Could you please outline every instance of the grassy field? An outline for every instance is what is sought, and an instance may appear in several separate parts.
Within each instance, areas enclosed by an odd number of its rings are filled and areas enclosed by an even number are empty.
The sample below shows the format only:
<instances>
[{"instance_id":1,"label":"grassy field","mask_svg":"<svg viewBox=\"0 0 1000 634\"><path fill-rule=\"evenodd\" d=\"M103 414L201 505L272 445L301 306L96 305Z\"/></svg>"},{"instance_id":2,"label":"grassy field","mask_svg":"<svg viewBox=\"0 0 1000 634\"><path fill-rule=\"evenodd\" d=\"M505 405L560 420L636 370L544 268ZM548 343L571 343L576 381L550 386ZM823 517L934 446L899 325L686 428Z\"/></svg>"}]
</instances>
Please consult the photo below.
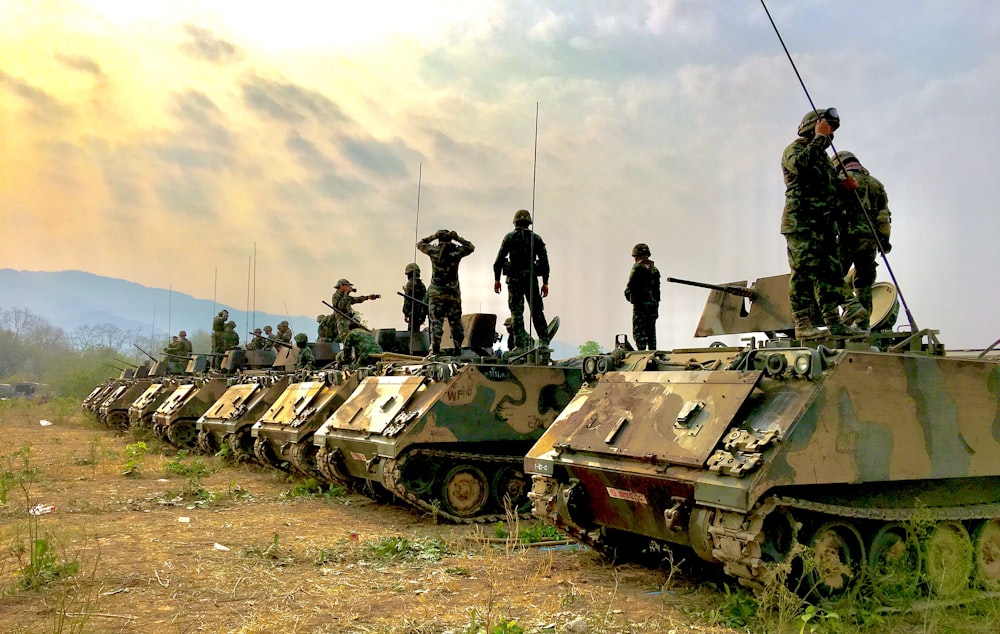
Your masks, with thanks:
<instances>
[{"instance_id":1,"label":"grassy field","mask_svg":"<svg viewBox=\"0 0 1000 634\"><path fill-rule=\"evenodd\" d=\"M802 614L803 605L761 604L751 593L727 586L702 566L689 566L682 552L655 567L631 565L612 566L587 549L574 546L522 547L524 540L552 537L545 528L530 521L480 526L441 525L409 509L338 491L329 491L274 470L231 464L212 456L187 455L155 441L110 432L66 400L37 405L24 401L0 401L0 466L3 500L0 506L0 632L425 632L429 633L608 632L812 632L843 631L996 633L1000 628L1000 611L995 600L948 608L930 606L902 615L822 611Z\"/></svg>"}]
</instances>

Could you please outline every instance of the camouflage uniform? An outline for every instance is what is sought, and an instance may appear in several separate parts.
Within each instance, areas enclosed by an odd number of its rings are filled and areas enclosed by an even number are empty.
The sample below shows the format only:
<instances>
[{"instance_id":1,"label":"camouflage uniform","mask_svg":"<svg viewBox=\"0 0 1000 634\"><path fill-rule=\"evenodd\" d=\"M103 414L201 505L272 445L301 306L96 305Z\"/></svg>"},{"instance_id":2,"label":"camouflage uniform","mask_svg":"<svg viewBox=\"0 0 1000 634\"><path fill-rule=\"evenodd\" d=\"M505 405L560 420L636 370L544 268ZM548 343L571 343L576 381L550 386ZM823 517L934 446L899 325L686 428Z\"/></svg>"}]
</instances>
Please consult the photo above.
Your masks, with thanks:
<instances>
[{"instance_id":1,"label":"camouflage uniform","mask_svg":"<svg viewBox=\"0 0 1000 634\"><path fill-rule=\"evenodd\" d=\"M550 268L544 241L527 226L530 222L530 214L526 222L517 222L514 230L505 235L493 266L495 282L499 282L501 275L506 275L508 295L508 304L518 347L527 347L528 339L523 316L526 297L530 307L532 323L543 345L547 344L548 326L544 313L542 296L539 290L538 277L542 278L543 286L548 284Z\"/></svg>"},{"instance_id":2,"label":"camouflage uniform","mask_svg":"<svg viewBox=\"0 0 1000 634\"><path fill-rule=\"evenodd\" d=\"M432 279L427 295L430 308L431 338L431 354L440 354L444 320L448 319L455 348L460 349L464 340L464 328L461 322L461 295L458 274L458 269L461 259L474 252L475 246L454 233L442 230L417 242L417 248L432 260ZM435 239L439 240L437 244L431 244Z\"/></svg>"},{"instance_id":3,"label":"camouflage uniform","mask_svg":"<svg viewBox=\"0 0 1000 634\"><path fill-rule=\"evenodd\" d=\"M290 346L293 334L287 321L283 321L278 324L278 328L275 339Z\"/></svg>"},{"instance_id":4,"label":"camouflage uniform","mask_svg":"<svg viewBox=\"0 0 1000 634\"><path fill-rule=\"evenodd\" d=\"M859 318L859 325L864 329L868 329L873 306L872 287L876 278L876 260L880 240L884 249L889 249L888 230L891 217L888 207L887 196L884 186L863 167L852 153L842 152L837 155L842 159L844 169L842 174L854 179L858 189L841 191L841 198L844 214L840 231L841 261L845 277L853 264L855 271L852 283L845 286L845 313L864 314L860 311L855 312L851 307L863 308L868 315ZM872 230L873 223L878 233L878 238ZM863 208L859 207L859 199Z\"/></svg>"},{"instance_id":5,"label":"camouflage uniform","mask_svg":"<svg viewBox=\"0 0 1000 634\"><path fill-rule=\"evenodd\" d=\"M346 336L353 326L357 326L357 322L350 319L344 315L356 318L356 314L352 307L355 304L369 300L370 296L355 296L349 295L350 291L344 292L338 288L332 296L331 305L342 314L336 312L332 313L336 321L336 341L343 341Z\"/></svg>"},{"instance_id":6,"label":"camouflage uniform","mask_svg":"<svg viewBox=\"0 0 1000 634\"><path fill-rule=\"evenodd\" d=\"M786 199L781 222L781 232L786 237L788 260L791 271L789 290L791 309L798 322L808 319L816 303L828 325L840 323L838 308L842 300L843 274L840 262L837 238L840 203L838 196L839 179L826 152L832 138L808 131L788 145L783 153L781 165L786 189Z\"/></svg>"},{"instance_id":7,"label":"camouflage uniform","mask_svg":"<svg viewBox=\"0 0 1000 634\"><path fill-rule=\"evenodd\" d=\"M234 321L230 321L226 324L226 328L223 334L224 347L223 351L233 348L239 347L240 340L239 336L235 329L236 325Z\"/></svg>"},{"instance_id":8,"label":"camouflage uniform","mask_svg":"<svg viewBox=\"0 0 1000 634\"><path fill-rule=\"evenodd\" d=\"M300 333L295 336L295 344L299 352L296 364L296 369L313 370L315 363L315 357L313 349L307 345L308 338L304 333Z\"/></svg>"},{"instance_id":9,"label":"camouflage uniform","mask_svg":"<svg viewBox=\"0 0 1000 634\"><path fill-rule=\"evenodd\" d=\"M318 337L317 341L331 342L334 341L336 334L336 322L334 313L329 315L320 315L317 317L318 327Z\"/></svg>"},{"instance_id":10,"label":"camouflage uniform","mask_svg":"<svg viewBox=\"0 0 1000 634\"><path fill-rule=\"evenodd\" d=\"M375 361L370 355L382 354L383 350L379 345L371 332L363 328L354 328L348 334L343 343L343 359L349 362L353 360L356 365L361 366L369 365Z\"/></svg>"},{"instance_id":11,"label":"camouflage uniform","mask_svg":"<svg viewBox=\"0 0 1000 634\"><path fill-rule=\"evenodd\" d=\"M637 350L656 350L656 323L660 298L660 273L652 261L644 255L632 267L626 287L624 291L625 297L633 306L632 328Z\"/></svg>"},{"instance_id":12,"label":"camouflage uniform","mask_svg":"<svg viewBox=\"0 0 1000 634\"><path fill-rule=\"evenodd\" d=\"M246 345L246 349L251 351L258 350L262 350L265 348L266 342L263 338L261 329L258 328L253 331L253 337Z\"/></svg>"},{"instance_id":13,"label":"camouflage uniform","mask_svg":"<svg viewBox=\"0 0 1000 634\"><path fill-rule=\"evenodd\" d=\"M212 343L212 352L216 354L220 354L225 351L226 335L225 337L226 322L228 318L228 312L224 310L219 312L217 316L213 319L211 343Z\"/></svg>"},{"instance_id":14,"label":"camouflage uniform","mask_svg":"<svg viewBox=\"0 0 1000 634\"><path fill-rule=\"evenodd\" d=\"M180 344L183 355L190 356L193 351L193 347L191 341L187 337L185 331L181 331L179 335L178 343Z\"/></svg>"},{"instance_id":15,"label":"camouflage uniform","mask_svg":"<svg viewBox=\"0 0 1000 634\"><path fill-rule=\"evenodd\" d=\"M410 300L414 298L427 303L427 289L418 273L408 279L402 290L406 297L403 302L402 312L408 324L409 333L413 334L419 332L424 323L427 318L428 312L428 307L418 302Z\"/></svg>"},{"instance_id":16,"label":"camouflage uniform","mask_svg":"<svg viewBox=\"0 0 1000 634\"><path fill-rule=\"evenodd\" d=\"M275 337L272 327L269 325L264 327L264 348L262 349L269 350L274 349L275 345L274 341Z\"/></svg>"}]
</instances>

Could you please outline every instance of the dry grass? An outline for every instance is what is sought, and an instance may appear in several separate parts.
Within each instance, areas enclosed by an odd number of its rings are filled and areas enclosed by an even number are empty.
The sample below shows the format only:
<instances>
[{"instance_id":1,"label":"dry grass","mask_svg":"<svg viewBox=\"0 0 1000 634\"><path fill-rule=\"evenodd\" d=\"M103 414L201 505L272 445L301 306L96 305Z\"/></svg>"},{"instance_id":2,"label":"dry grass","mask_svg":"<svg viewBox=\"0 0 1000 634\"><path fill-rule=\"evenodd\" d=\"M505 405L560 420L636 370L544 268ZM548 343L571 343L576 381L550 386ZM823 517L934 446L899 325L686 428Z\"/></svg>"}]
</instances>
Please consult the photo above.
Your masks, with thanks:
<instances>
[{"instance_id":1,"label":"dry grass","mask_svg":"<svg viewBox=\"0 0 1000 634\"><path fill-rule=\"evenodd\" d=\"M165 464L178 461L170 448L152 443L137 478L122 477L126 445L135 439L114 434L67 406L0 403L0 433L6 442L0 456L8 457L27 443L39 477L27 489L31 504L55 505L54 512L38 517L38 527L63 559L80 562L80 572L37 590L21 590L16 544L24 542L28 499L14 491L0 511L0 632L470 632L475 622L484 630L513 621L527 632L562 632L566 624L583 618L592 632L725 632L685 614L681 607L707 610L719 594L673 575L667 592L661 592L671 573L629 566L612 568L584 549L523 550L507 545L486 545L476 539L491 527L437 525L404 507L379 505L359 495L338 499L284 496L293 486L283 474L270 470L227 465L212 457L200 457L213 472L195 480L165 475ZM379 548L402 538L407 548L391 557ZM55 423L41 427L41 417Z\"/></svg>"}]
</instances>

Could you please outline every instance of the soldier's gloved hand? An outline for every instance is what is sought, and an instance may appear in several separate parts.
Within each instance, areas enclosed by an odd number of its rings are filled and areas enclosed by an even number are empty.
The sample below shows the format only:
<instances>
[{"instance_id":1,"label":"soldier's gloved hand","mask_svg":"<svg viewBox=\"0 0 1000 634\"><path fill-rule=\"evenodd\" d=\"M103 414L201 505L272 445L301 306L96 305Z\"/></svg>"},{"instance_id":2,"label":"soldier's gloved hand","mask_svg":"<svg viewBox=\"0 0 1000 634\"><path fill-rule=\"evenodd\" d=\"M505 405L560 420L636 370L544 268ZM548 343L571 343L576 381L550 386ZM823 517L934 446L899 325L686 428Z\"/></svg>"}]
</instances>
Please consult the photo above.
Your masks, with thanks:
<instances>
[{"instance_id":1,"label":"soldier's gloved hand","mask_svg":"<svg viewBox=\"0 0 1000 634\"><path fill-rule=\"evenodd\" d=\"M438 240L440 240L449 236L450 232L447 230L445 230L441 229L443 230L438 230L434 235L434 237Z\"/></svg>"},{"instance_id":2,"label":"soldier's gloved hand","mask_svg":"<svg viewBox=\"0 0 1000 634\"><path fill-rule=\"evenodd\" d=\"M501 283L499 280L495 280L494 287L494 292L498 295L501 291Z\"/></svg>"},{"instance_id":3,"label":"soldier's gloved hand","mask_svg":"<svg viewBox=\"0 0 1000 634\"><path fill-rule=\"evenodd\" d=\"M630 302L631 300L630 296L630 292L627 290L625 290L624 293L625 299Z\"/></svg>"},{"instance_id":4,"label":"soldier's gloved hand","mask_svg":"<svg viewBox=\"0 0 1000 634\"><path fill-rule=\"evenodd\" d=\"M456 241L459 239L459 235L456 231L452 230L453 231L448 232L448 236L454 241Z\"/></svg>"},{"instance_id":5,"label":"soldier's gloved hand","mask_svg":"<svg viewBox=\"0 0 1000 634\"><path fill-rule=\"evenodd\" d=\"M380 296L376 294L370 294L368 297L369 300L375 300L379 298Z\"/></svg>"},{"instance_id":6,"label":"soldier's gloved hand","mask_svg":"<svg viewBox=\"0 0 1000 634\"><path fill-rule=\"evenodd\" d=\"M828 137L832 136L833 130L832 126L826 120L821 118L817 122L814 129L815 134L824 136Z\"/></svg>"},{"instance_id":7,"label":"soldier's gloved hand","mask_svg":"<svg viewBox=\"0 0 1000 634\"><path fill-rule=\"evenodd\" d=\"M546 283L542 285L541 290L541 295L543 298L547 297L548 293L548 284Z\"/></svg>"},{"instance_id":8,"label":"soldier's gloved hand","mask_svg":"<svg viewBox=\"0 0 1000 634\"><path fill-rule=\"evenodd\" d=\"M858 189L858 184L856 180L852 177L848 177L841 181L841 185L847 190L854 190Z\"/></svg>"},{"instance_id":9,"label":"soldier's gloved hand","mask_svg":"<svg viewBox=\"0 0 1000 634\"><path fill-rule=\"evenodd\" d=\"M882 241L882 251L884 254L888 254L891 250L892 249L892 245L887 241Z\"/></svg>"}]
</instances>

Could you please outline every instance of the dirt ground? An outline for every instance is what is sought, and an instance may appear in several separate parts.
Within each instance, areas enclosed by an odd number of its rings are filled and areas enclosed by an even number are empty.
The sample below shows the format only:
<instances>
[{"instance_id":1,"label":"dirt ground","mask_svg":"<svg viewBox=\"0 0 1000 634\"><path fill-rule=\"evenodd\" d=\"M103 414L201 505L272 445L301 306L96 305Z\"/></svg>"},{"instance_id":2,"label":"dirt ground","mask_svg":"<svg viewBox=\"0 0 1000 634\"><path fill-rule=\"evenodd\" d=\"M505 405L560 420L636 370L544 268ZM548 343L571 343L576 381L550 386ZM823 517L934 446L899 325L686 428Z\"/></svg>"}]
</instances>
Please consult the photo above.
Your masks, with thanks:
<instances>
[{"instance_id":1,"label":"dirt ground","mask_svg":"<svg viewBox=\"0 0 1000 634\"><path fill-rule=\"evenodd\" d=\"M178 455L171 447L151 441L136 478L122 475L134 436L116 435L67 402L40 405L0 402L1 467L12 486L0 513L0 631L7 632L652 632L733 632L707 623L705 617L723 595L712 586L663 569L609 565L587 549L572 545L525 549L496 538L496 526L443 526L404 507L377 503L356 493L340 497L299 491L301 482L273 469L228 464L215 457ZM28 548L37 538L50 546L36 567L53 578L39 588L25 589L25 566L30 564ZM79 566L74 574L66 574L65 564ZM40 504L41 515L26 512Z\"/></svg>"}]
</instances>

